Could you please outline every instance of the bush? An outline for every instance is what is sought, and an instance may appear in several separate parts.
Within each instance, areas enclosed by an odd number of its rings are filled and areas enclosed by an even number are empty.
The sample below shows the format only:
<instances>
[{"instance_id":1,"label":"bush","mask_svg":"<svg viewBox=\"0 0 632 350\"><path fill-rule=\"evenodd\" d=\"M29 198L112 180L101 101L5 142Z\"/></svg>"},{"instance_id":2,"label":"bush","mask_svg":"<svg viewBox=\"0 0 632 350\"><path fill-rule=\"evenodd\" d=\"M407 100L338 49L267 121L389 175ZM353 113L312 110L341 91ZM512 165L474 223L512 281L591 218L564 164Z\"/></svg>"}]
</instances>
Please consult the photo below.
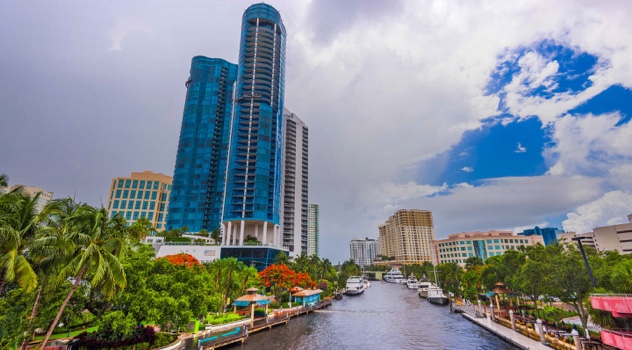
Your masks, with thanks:
<instances>
[{"instance_id":1,"label":"bush","mask_svg":"<svg viewBox=\"0 0 632 350\"><path fill-rule=\"evenodd\" d=\"M136 345L139 350L143 348L137 346L143 346L146 342L149 346L144 348L145 349L151 348L151 345L155 343L157 337L152 327L137 327L132 333L130 337L123 339L107 339L107 334L100 333L102 332L90 333L84 332L75 337L71 342L73 348L78 349L123 349L132 348ZM171 336L172 342L173 340L173 336Z\"/></svg>"},{"instance_id":2,"label":"bush","mask_svg":"<svg viewBox=\"0 0 632 350\"><path fill-rule=\"evenodd\" d=\"M187 237L176 237L170 236L172 237L165 237L165 242L185 242L189 243L191 242L191 238Z\"/></svg>"},{"instance_id":3,"label":"bush","mask_svg":"<svg viewBox=\"0 0 632 350\"><path fill-rule=\"evenodd\" d=\"M226 314L213 316L209 314L206 318L206 322L207 324L216 325L224 324L236 321L248 317L246 316L241 316L235 313L228 313Z\"/></svg>"}]
</instances>

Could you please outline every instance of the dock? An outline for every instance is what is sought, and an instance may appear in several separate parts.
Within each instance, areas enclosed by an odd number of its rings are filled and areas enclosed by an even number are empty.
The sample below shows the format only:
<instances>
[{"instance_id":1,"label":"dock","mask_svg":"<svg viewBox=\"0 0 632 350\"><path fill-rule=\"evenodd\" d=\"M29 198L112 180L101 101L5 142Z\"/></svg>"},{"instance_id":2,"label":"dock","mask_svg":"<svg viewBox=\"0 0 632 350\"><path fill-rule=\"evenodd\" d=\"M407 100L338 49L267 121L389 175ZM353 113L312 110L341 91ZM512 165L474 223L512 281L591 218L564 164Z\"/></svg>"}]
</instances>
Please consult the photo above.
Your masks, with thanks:
<instances>
[{"instance_id":1,"label":"dock","mask_svg":"<svg viewBox=\"0 0 632 350\"><path fill-rule=\"evenodd\" d=\"M221 332L212 333L208 332L201 332L197 344L198 349L209 350L218 349L239 342L244 343L249 335L260 331L269 330L277 326L288 324L291 318L306 315L317 310L322 309L331 305L331 300L324 300L317 304L282 310L276 310L266 317L256 318L252 325L247 325L242 327L238 327Z\"/></svg>"}]
</instances>

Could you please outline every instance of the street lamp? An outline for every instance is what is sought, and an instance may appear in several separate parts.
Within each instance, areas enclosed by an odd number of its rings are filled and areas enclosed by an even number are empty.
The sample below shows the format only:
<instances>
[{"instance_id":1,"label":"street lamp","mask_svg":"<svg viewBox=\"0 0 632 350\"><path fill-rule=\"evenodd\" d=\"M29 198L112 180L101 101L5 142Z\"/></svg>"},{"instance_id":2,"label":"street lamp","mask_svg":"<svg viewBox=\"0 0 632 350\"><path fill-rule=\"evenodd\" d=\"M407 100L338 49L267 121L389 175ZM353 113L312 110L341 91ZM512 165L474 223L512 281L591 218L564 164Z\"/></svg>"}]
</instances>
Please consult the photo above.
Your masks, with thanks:
<instances>
[{"instance_id":1,"label":"street lamp","mask_svg":"<svg viewBox=\"0 0 632 350\"><path fill-rule=\"evenodd\" d=\"M587 258L582 244L582 240L581 237L573 237L572 239L573 241L577 241L578 245L584 261L590 277L593 287L596 288L596 283L591 269Z\"/></svg>"}]
</instances>

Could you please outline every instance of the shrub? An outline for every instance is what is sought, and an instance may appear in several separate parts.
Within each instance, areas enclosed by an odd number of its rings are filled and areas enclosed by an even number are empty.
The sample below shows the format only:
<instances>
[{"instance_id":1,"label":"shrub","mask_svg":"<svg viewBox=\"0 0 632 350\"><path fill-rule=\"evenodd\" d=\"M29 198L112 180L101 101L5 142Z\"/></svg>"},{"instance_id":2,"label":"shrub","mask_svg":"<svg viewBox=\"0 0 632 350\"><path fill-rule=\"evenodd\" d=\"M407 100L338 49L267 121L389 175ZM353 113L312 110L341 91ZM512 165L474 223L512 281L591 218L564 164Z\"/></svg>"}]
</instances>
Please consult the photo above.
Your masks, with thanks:
<instances>
[{"instance_id":1,"label":"shrub","mask_svg":"<svg viewBox=\"0 0 632 350\"><path fill-rule=\"evenodd\" d=\"M241 316L235 313L228 313L226 314L214 316L210 315L209 314L206 318L206 323L208 324L215 325L224 324L236 321L244 318L248 316Z\"/></svg>"}]
</instances>

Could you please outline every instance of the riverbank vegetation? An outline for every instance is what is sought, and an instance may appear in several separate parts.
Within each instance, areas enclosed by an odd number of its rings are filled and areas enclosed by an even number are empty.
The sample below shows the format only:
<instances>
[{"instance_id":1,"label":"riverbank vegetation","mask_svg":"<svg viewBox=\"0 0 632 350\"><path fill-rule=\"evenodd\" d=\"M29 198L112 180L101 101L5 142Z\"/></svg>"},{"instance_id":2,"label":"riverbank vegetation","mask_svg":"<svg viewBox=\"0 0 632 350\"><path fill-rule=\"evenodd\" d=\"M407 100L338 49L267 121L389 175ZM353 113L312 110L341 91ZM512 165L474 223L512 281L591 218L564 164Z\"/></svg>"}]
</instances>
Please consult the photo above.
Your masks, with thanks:
<instances>
[{"instance_id":1,"label":"riverbank vegetation","mask_svg":"<svg viewBox=\"0 0 632 350\"><path fill-rule=\"evenodd\" d=\"M337 287L338 274L329 260L303 254L290 262L287 256L280 254L277 263L270 268L279 270L280 276L276 279L267 272L259 273L254 267L246 266L235 258L221 259L202 264L186 253L155 259L153 247L138 242L154 230L148 221L140 219L130 226L119 216L110 217L105 209L92 207L69 198L52 200L40 213L36 210L38 196L30 197L18 189L0 195L0 348L10 348L17 345L23 348L38 335L43 337L42 348L52 339L71 336L86 330L95 331L89 335L83 334L79 337L90 344L120 339L137 338L137 344L154 344L151 339L138 336L147 328L139 325L152 325L163 331L184 330L191 321L205 321L209 315L221 315L232 310L230 302L245 294L248 288L255 287L275 296L278 306L289 301L289 288L296 286L307 288L321 288L326 296ZM164 234L168 237L181 237L186 227ZM209 234L218 240L218 232L214 231Z\"/></svg>"}]
</instances>

